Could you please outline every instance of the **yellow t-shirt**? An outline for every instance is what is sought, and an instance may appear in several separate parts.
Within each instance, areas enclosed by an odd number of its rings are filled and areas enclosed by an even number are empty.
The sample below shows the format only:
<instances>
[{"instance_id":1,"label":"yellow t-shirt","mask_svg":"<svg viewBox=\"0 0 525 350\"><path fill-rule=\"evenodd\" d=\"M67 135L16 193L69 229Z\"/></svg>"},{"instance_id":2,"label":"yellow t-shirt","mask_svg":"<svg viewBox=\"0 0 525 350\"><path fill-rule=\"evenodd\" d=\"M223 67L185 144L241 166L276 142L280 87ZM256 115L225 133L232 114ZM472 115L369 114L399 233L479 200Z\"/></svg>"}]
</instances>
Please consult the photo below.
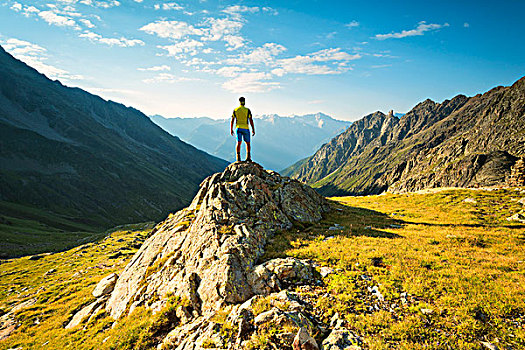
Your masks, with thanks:
<instances>
[{"instance_id":1,"label":"yellow t-shirt","mask_svg":"<svg viewBox=\"0 0 525 350\"><path fill-rule=\"evenodd\" d=\"M248 120L249 117L251 117L251 113L250 109L247 108L242 105L234 109L232 117L236 118L236 127L238 128L245 129L249 129Z\"/></svg>"}]
</instances>

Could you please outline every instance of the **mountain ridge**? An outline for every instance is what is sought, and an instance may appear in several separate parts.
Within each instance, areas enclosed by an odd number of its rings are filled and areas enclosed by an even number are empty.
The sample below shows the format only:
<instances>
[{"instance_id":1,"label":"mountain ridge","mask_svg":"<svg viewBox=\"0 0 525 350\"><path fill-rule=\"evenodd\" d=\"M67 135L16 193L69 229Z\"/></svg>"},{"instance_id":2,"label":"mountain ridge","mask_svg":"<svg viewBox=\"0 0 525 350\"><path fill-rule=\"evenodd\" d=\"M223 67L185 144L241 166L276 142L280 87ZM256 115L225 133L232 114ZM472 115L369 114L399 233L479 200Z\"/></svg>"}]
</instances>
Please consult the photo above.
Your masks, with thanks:
<instances>
[{"instance_id":1,"label":"mountain ridge","mask_svg":"<svg viewBox=\"0 0 525 350\"><path fill-rule=\"evenodd\" d=\"M185 206L191 199L203 177L224 168L227 163L173 137L151 121L148 117L136 109L111 101L106 101L79 88L70 88L49 79L24 63L15 59L2 48L0 52L0 162L0 201L7 203L16 203L35 208L41 208L74 222L87 223L94 231L121 224L161 219L171 211ZM17 239L14 227L2 226L2 230ZM17 218L23 218L25 214L10 212Z\"/></svg>"},{"instance_id":2,"label":"mountain ridge","mask_svg":"<svg viewBox=\"0 0 525 350\"><path fill-rule=\"evenodd\" d=\"M252 156L265 167L278 171L303 158L315 150L339 132L343 130L351 123L335 119L323 113L318 113L299 116L284 117L274 114L254 116L256 134L252 146ZM230 124L230 119L221 119L215 120L207 117L191 118L165 118L159 115L150 117L153 121L172 134L214 155L231 161L235 161L234 140L229 134Z\"/></svg>"},{"instance_id":3,"label":"mountain ridge","mask_svg":"<svg viewBox=\"0 0 525 350\"><path fill-rule=\"evenodd\" d=\"M380 112L367 115L322 147L313 155L295 164L282 173L313 185L324 195L359 194L376 194L384 191L405 192L431 187L444 187L487 186L505 183L511 168L518 158L525 155L523 132L519 130L524 130L525 78L521 78L511 86L494 88L485 93L470 97L459 95L440 104L428 99L418 104L401 118L387 118ZM375 121L377 125L367 124Z\"/></svg>"}]
</instances>

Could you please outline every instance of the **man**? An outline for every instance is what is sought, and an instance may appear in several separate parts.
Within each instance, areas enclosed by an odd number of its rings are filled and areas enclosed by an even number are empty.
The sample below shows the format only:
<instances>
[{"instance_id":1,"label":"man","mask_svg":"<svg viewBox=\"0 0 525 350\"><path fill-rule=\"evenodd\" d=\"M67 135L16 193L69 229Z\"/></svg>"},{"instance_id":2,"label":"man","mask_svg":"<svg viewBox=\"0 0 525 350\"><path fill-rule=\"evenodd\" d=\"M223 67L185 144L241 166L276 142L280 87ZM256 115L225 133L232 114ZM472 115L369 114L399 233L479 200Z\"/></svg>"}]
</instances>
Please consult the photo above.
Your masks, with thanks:
<instances>
[{"instance_id":1,"label":"man","mask_svg":"<svg viewBox=\"0 0 525 350\"><path fill-rule=\"evenodd\" d=\"M232 136L234 136L233 126L235 121L236 123L237 142L236 147L236 160L239 161L241 160L240 153L242 140L246 143L247 157L246 161L251 161L250 131L249 126L250 124L252 131L252 136L255 136L255 132L253 120L252 115L250 109L245 107L245 100L244 96L239 98L240 106L236 108L233 112L230 125L230 131Z\"/></svg>"}]
</instances>

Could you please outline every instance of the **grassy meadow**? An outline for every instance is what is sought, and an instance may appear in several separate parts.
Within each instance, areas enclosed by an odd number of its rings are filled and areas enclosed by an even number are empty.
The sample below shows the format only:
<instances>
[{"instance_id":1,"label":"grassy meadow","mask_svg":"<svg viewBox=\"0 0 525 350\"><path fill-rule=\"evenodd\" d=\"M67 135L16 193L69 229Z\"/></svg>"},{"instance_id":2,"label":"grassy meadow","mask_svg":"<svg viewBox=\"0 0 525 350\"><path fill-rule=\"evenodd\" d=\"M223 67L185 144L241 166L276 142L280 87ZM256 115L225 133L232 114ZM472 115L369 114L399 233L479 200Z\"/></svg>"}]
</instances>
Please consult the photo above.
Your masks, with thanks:
<instances>
[{"instance_id":1,"label":"grassy meadow","mask_svg":"<svg viewBox=\"0 0 525 350\"><path fill-rule=\"evenodd\" d=\"M491 343L501 349L525 349L525 225L505 219L523 209L523 205L517 202L525 192L507 189L492 191L464 190L449 190L436 192L356 197L336 197L331 199L339 204L339 208L320 224L274 238L267 249L267 258L284 254L314 260L325 266L333 268L335 272L325 278L327 293L318 293L316 305L327 322L336 312L346 320L346 325L362 337L367 349L484 349L484 343ZM384 300L368 291L376 286ZM342 225L340 230L328 230L335 224Z\"/></svg>"},{"instance_id":2,"label":"grassy meadow","mask_svg":"<svg viewBox=\"0 0 525 350\"><path fill-rule=\"evenodd\" d=\"M518 202L525 194L511 188L491 191L471 190L451 190L410 194L331 198L335 208L322 222L279 233L269 241L263 260L276 257L289 256L311 259L333 272L323 278L324 285L307 295L315 305L316 314L328 324L336 312L345 321L345 325L361 337L364 349L485 349L483 342L490 343L501 349L525 349L525 225L505 219L524 208ZM163 328L171 310L154 315L141 308L112 328L113 320L101 311L88 325L69 330L64 329L74 311L94 300L90 293L100 279L112 272L119 273L150 232L149 228L113 232L108 238L63 252L46 255L38 260L30 260L26 257L0 261L0 315L8 312L16 305L31 300L35 303L14 312L20 326L8 339L0 341L0 349L18 348L31 349L152 349L155 344L155 333Z\"/></svg>"}]
</instances>

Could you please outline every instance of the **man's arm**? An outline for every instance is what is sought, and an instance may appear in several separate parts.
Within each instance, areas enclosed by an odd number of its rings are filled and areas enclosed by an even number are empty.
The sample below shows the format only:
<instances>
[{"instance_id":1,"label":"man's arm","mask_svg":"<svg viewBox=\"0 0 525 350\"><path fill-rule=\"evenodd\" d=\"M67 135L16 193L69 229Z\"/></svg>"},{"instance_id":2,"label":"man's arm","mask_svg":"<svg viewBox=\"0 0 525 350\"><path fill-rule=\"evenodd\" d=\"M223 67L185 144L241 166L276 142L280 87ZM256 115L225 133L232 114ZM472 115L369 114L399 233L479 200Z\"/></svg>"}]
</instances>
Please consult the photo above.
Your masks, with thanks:
<instances>
[{"instance_id":1,"label":"man's arm","mask_svg":"<svg viewBox=\"0 0 525 350\"><path fill-rule=\"evenodd\" d=\"M255 136L255 131L253 119L251 114L251 110L249 113L248 119L251 126L252 132L252 136Z\"/></svg>"},{"instance_id":2,"label":"man's arm","mask_svg":"<svg viewBox=\"0 0 525 350\"><path fill-rule=\"evenodd\" d=\"M233 125L234 125L235 117L235 112L233 112L231 119L230 128L230 132L232 136L234 136Z\"/></svg>"}]
</instances>

